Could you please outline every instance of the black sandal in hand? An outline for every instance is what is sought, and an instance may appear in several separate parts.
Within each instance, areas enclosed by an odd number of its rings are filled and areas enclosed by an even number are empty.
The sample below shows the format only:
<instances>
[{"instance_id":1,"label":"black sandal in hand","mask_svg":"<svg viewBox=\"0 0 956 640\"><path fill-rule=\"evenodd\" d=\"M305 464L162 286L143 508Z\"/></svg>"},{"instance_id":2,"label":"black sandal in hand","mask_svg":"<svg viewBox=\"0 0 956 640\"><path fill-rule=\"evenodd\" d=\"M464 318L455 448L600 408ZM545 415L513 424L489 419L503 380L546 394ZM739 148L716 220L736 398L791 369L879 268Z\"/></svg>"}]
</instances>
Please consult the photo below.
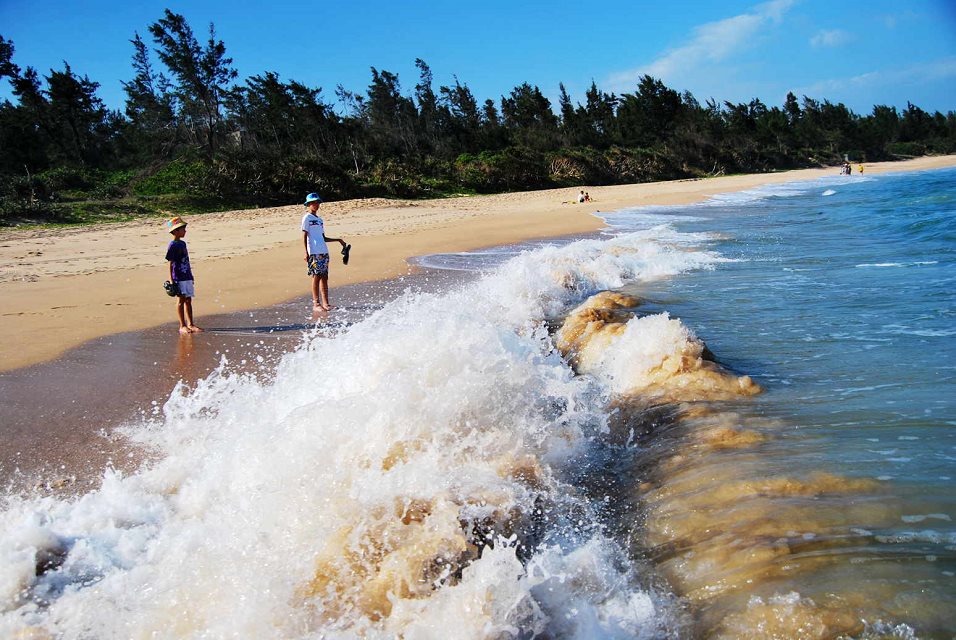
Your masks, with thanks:
<instances>
[{"instance_id":1,"label":"black sandal in hand","mask_svg":"<svg viewBox=\"0 0 956 640\"><path fill-rule=\"evenodd\" d=\"M341 251L343 258L343 264L347 265L349 261L349 253L351 248L351 244L345 244Z\"/></svg>"}]
</instances>

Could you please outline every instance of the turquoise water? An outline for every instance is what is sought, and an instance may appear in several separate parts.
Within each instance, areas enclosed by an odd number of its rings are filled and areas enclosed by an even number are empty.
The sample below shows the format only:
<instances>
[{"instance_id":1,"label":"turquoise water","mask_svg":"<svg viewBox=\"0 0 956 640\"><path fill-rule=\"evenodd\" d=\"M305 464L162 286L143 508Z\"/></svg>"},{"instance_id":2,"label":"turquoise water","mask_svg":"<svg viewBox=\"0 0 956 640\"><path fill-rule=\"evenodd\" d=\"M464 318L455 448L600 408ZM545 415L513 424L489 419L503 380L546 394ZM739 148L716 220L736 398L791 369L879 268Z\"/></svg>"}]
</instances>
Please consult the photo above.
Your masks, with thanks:
<instances>
[{"instance_id":1,"label":"turquoise water","mask_svg":"<svg viewBox=\"0 0 956 640\"><path fill-rule=\"evenodd\" d=\"M688 212L702 219L677 225L678 229L716 232L723 237L711 246L734 262L667 282L661 289L667 309L693 327L722 361L763 381L768 391L757 401L759 410L786 416L803 438L815 438L813 459L860 474L882 478L909 499L921 498L956 516L952 487L956 474L956 171L949 170L856 179L836 178L734 195ZM956 524L938 521L934 528L949 535L956 533Z\"/></svg>"},{"instance_id":2,"label":"turquoise water","mask_svg":"<svg viewBox=\"0 0 956 640\"><path fill-rule=\"evenodd\" d=\"M680 231L706 231L717 236L710 246L732 262L666 281L623 288L650 301L649 310L665 309L694 329L723 363L760 381L766 392L738 408L745 420L770 438L758 448L759 456L726 454L713 464L734 465L739 471L735 478L805 480L820 472L842 479L876 481L876 486L824 489L805 495L771 495L764 510L735 519L744 546L760 544L744 532L772 519L789 552L766 563L745 596L773 598L791 591L831 610L860 613L862 618L903 621L922 636L950 637L956 625L956 342L956 170L857 178L836 177L728 195L695 207L629 210L606 217L616 229L637 229L666 219ZM715 508L709 515L734 518L730 507ZM803 537L814 542L804 553L795 542Z\"/></svg>"}]
</instances>

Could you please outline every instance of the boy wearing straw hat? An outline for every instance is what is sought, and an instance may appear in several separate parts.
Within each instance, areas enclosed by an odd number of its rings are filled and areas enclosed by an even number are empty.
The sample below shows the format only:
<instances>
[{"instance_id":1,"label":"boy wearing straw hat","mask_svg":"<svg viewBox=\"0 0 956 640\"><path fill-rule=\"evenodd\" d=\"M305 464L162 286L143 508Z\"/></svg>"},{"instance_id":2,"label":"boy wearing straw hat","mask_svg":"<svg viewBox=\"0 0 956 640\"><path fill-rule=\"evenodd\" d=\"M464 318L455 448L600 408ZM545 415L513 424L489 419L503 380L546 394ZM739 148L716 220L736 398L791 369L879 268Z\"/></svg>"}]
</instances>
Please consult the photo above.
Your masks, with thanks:
<instances>
[{"instance_id":1,"label":"boy wearing straw hat","mask_svg":"<svg viewBox=\"0 0 956 640\"><path fill-rule=\"evenodd\" d=\"M187 247L183 238L186 233L187 223L177 215L166 222L167 230L173 235L173 240L169 243L165 258L168 262L169 268L170 281L176 289L177 303L177 313L180 323L179 334L187 334L204 331L194 324L193 318L192 301L194 294L194 280L190 265Z\"/></svg>"}]
</instances>

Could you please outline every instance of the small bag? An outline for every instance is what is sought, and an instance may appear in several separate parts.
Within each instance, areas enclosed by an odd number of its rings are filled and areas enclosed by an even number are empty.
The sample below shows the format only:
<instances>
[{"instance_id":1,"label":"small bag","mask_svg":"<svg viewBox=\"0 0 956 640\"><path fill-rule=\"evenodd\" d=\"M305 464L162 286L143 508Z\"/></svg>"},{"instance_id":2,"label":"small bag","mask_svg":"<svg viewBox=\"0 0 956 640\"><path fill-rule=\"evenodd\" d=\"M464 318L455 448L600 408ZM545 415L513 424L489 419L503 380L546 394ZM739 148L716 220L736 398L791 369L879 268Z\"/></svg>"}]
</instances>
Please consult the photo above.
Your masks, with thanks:
<instances>
[{"instance_id":1,"label":"small bag","mask_svg":"<svg viewBox=\"0 0 956 640\"><path fill-rule=\"evenodd\" d=\"M167 294L171 297L175 297L180 295L178 283L166 281L163 286Z\"/></svg>"}]
</instances>

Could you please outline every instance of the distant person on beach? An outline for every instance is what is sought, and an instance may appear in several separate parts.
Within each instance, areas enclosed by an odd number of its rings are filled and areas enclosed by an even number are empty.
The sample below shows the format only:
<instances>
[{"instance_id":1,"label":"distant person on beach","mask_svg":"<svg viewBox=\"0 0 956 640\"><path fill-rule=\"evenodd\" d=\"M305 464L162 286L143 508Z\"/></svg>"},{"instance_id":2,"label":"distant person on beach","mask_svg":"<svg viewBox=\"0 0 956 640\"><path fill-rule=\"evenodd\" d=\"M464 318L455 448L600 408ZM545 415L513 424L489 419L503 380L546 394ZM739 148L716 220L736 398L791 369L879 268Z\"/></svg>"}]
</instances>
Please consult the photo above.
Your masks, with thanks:
<instances>
[{"instance_id":1,"label":"distant person on beach","mask_svg":"<svg viewBox=\"0 0 956 640\"><path fill-rule=\"evenodd\" d=\"M194 324L193 318L192 299L195 293L194 288L194 277L191 269L186 242L182 239L186 235L187 223L177 215L166 222L167 230L173 235L173 240L169 243L165 258L168 262L170 281L176 289L177 305L177 313L180 325L179 334L186 334L204 331Z\"/></svg>"},{"instance_id":2,"label":"distant person on beach","mask_svg":"<svg viewBox=\"0 0 956 640\"><path fill-rule=\"evenodd\" d=\"M348 246L343 239L325 237L323 220L317 214L321 204L321 197L316 193L309 193L305 200L305 205L308 209L307 213L303 216L301 226L303 234L305 257L308 267L308 274L312 279L312 286L313 310L321 309L327 311L333 308L329 303L328 292L329 255L327 242L339 242L343 249L343 256L347 256L346 250Z\"/></svg>"},{"instance_id":3,"label":"distant person on beach","mask_svg":"<svg viewBox=\"0 0 956 640\"><path fill-rule=\"evenodd\" d=\"M863 174L864 170L864 165L861 163L859 166L859 173L862 174Z\"/></svg>"},{"instance_id":4,"label":"distant person on beach","mask_svg":"<svg viewBox=\"0 0 956 640\"><path fill-rule=\"evenodd\" d=\"M591 200L591 199L588 192L585 192L584 195L584 202L590 202Z\"/></svg>"},{"instance_id":5,"label":"distant person on beach","mask_svg":"<svg viewBox=\"0 0 956 640\"><path fill-rule=\"evenodd\" d=\"M581 190L578 197L578 203L581 203L585 202L585 191Z\"/></svg>"}]
</instances>

